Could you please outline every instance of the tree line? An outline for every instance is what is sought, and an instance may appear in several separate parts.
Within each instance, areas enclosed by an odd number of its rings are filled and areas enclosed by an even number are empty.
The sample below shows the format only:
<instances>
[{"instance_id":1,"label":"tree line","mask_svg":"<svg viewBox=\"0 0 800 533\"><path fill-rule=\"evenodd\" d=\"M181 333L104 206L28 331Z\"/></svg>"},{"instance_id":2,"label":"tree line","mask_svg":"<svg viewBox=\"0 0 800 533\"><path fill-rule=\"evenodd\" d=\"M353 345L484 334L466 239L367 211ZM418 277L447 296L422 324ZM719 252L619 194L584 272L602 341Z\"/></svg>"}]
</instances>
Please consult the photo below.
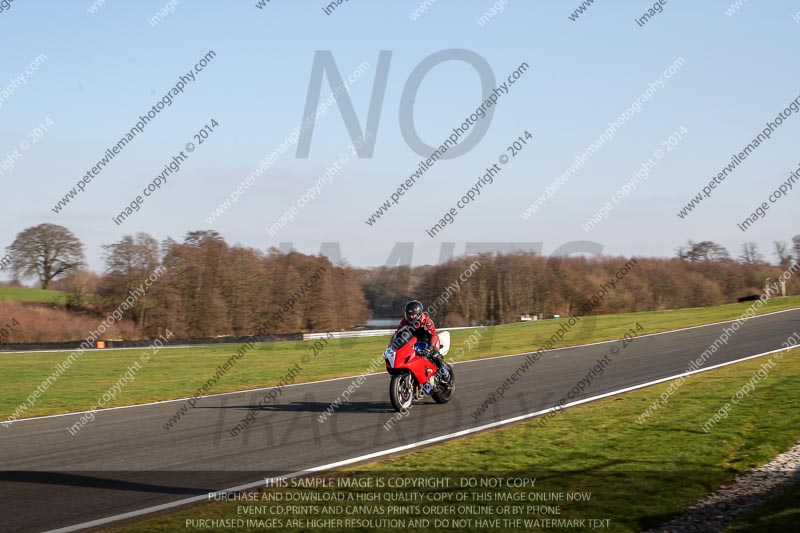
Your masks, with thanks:
<instances>
[{"instance_id":1,"label":"tree line","mask_svg":"<svg viewBox=\"0 0 800 533\"><path fill-rule=\"evenodd\" d=\"M528 252L506 254L484 254L477 256L481 266L437 312L436 323L451 326L514 322L523 314L567 316L584 305L600 286L615 277L618 270L630 262L630 257L548 257ZM708 241L689 241L677 249L675 258L636 258L635 263L592 313L601 314L708 306L736 302L739 297L761 293L768 278L775 280L793 264L800 261L800 234L791 239L791 244L775 242L776 265L768 264L754 243L745 243L736 259L721 245ZM359 278L371 310L378 316L398 316L404 302L410 299L420 299L425 304L436 300L447 285L453 283L474 261L475 257L461 257L441 265L416 267L401 266L359 270ZM787 295L800 294L800 283L793 276L786 286Z\"/></svg>"},{"instance_id":2,"label":"tree line","mask_svg":"<svg viewBox=\"0 0 800 533\"><path fill-rule=\"evenodd\" d=\"M720 245L709 241L689 242L677 249L674 258L643 258L563 256L549 257L529 252L460 257L438 266L357 268L344 263L333 265L327 257L271 249L264 251L228 243L216 231L191 231L179 242L169 238L161 242L143 232L103 246L103 271L99 274L86 269L82 243L67 228L47 223L22 231L6 250L11 260L8 268L17 283L33 278L40 287L65 290L69 295L67 307L76 312L101 316L115 309L161 266L162 273L124 314L136 332L125 334L152 338L170 329L176 337L202 337L251 334L281 310L281 320L273 324L270 333L347 330L363 324L371 317L400 317L404 302L419 298L426 306L438 300L435 319L438 326L509 323L528 313L566 316L580 308L626 264L627 272L591 313L598 314L707 306L735 302L737 297L761 293L768 278L775 280L791 265L800 260L800 234L787 243L775 242L775 264L768 263L753 243L745 243L736 259ZM799 294L800 286L793 277L787 287L787 294Z\"/></svg>"},{"instance_id":3,"label":"tree line","mask_svg":"<svg viewBox=\"0 0 800 533\"><path fill-rule=\"evenodd\" d=\"M251 334L280 311L281 320L273 324L270 333L348 329L367 320L370 314L354 269L346 265L333 265L324 256L311 256L295 252L282 253L273 248L265 252L238 245L231 246L215 231L190 231L180 243L170 238L160 242L146 233L125 237L114 243L103 246L104 271L99 274L86 270L81 242L66 228L45 224L36 231L24 230L7 250L13 258L10 270L17 280L33 277L41 287L65 290L69 295L67 307L80 313L92 312L100 316L110 312L144 283L160 265L163 271L124 315L137 326L139 337L154 337L170 329L175 337L206 337ZM291 309L284 309L291 300Z\"/></svg>"}]
</instances>

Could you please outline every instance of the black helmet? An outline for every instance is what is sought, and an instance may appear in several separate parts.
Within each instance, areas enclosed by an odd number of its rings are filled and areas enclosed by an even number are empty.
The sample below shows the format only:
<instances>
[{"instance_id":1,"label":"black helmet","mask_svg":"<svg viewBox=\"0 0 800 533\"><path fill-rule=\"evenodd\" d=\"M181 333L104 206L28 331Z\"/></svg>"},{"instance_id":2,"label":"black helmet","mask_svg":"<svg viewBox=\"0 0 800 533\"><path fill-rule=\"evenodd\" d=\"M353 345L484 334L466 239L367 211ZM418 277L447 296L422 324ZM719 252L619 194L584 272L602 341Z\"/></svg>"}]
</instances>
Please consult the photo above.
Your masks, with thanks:
<instances>
[{"instance_id":1,"label":"black helmet","mask_svg":"<svg viewBox=\"0 0 800 533\"><path fill-rule=\"evenodd\" d=\"M404 317L408 323L412 323L419 319L423 312L423 305L420 301L416 300L412 300L405 305L404 312Z\"/></svg>"}]
</instances>

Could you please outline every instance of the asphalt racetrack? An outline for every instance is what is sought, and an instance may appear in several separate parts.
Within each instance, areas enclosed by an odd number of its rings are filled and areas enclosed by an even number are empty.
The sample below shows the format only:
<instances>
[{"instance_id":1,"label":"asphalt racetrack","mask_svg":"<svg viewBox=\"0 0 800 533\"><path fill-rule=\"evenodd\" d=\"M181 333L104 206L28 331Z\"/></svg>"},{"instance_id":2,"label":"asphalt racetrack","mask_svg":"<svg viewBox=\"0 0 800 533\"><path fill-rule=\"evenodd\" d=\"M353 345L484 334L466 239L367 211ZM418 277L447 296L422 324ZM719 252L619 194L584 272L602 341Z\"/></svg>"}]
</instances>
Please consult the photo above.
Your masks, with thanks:
<instances>
[{"instance_id":1,"label":"asphalt racetrack","mask_svg":"<svg viewBox=\"0 0 800 533\"><path fill-rule=\"evenodd\" d=\"M592 380L590 386L574 399L587 398L679 374L720 336L730 322L641 337L613 354L614 342L549 351L476 420L471 414L524 362L525 354L456 364L457 388L453 402L440 406L427 399L416 406L389 431L383 425L395 415L388 398L388 374L373 374L330 419L322 423L317 419L354 379L348 378L285 387L279 401L259 410L254 423L235 437L229 432L266 393L267 389L205 397L170 431L163 426L184 402L174 401L98 412L94 421L73 436L67 430L81 415L73 414L18 421L0 431L0 494L3 504L0 530L7 532L49 530L82 524L261 481L265 478L343 461L550 408L607 355L604 373ZM750 319L704 364L703 368L775 350L800 327L800 309Z\"/></svg>"}]
</instances>

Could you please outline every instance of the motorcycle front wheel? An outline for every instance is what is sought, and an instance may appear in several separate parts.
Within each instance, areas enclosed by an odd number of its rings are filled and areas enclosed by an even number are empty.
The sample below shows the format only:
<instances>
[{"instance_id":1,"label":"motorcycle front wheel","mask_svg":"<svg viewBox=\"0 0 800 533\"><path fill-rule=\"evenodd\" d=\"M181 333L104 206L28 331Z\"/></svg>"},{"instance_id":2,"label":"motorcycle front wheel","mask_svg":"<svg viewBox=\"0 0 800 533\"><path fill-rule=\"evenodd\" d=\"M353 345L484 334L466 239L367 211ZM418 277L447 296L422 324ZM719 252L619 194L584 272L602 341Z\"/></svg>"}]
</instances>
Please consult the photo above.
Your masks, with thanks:
<instances>
[{"instance_id":1,"label":"motorcycle front wheel","mask_svg":"<svg viewBox=\"0 0 800 533\"><path fill-rule=\"evenodd\" d=\"M439 389L431 394L432 397L436 403L441 404L449 402L453 395L455 388L455 377L453 369L451 365L446 363L445 365L449 373L448 379L442 383Z\"/></svg>"},{"instance_id":2,"label":"motorcycle front wheel","mask_svg":"<svg viewBox=\"0 0 800 533\"><path fill-rule=\"evenodd\" d=\"M408 372L403 374L391 376L389 391L390 400L394 409L398 412L402 413L407 411L410 407L413 401L414 395L412 383L412 377Z\"/></svg>"}]
</instances>

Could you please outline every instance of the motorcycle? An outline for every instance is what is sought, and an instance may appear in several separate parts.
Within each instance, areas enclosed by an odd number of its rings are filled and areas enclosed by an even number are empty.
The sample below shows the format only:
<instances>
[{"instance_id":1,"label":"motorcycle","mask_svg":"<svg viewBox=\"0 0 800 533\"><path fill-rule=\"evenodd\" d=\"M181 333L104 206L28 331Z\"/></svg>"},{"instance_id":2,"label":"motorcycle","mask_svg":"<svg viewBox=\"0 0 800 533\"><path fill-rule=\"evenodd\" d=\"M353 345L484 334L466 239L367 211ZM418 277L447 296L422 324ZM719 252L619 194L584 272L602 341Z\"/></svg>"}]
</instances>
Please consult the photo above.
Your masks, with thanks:
<instances>
[{"instance_id":1,"label":"motorcycle","mask_svg":"<svg viewBox=\"0 0 800 533\"><path fill-rule=\"evenodd\" d=\"M433 350L427 342L414 342L415 338L409 329L402 329L394 335L389 347L384 352L387 372L391 375L389 390L390 401L397 412L406 413L414 401L418 401L429 394L437 404L444 404L450 401L455 389L455 376L452 366L446 362L440 370L429 358ZM439 352L444 356L450 350L450 332L441 332L439 336L442 346Z\"/></svg>"}]
</instances>

